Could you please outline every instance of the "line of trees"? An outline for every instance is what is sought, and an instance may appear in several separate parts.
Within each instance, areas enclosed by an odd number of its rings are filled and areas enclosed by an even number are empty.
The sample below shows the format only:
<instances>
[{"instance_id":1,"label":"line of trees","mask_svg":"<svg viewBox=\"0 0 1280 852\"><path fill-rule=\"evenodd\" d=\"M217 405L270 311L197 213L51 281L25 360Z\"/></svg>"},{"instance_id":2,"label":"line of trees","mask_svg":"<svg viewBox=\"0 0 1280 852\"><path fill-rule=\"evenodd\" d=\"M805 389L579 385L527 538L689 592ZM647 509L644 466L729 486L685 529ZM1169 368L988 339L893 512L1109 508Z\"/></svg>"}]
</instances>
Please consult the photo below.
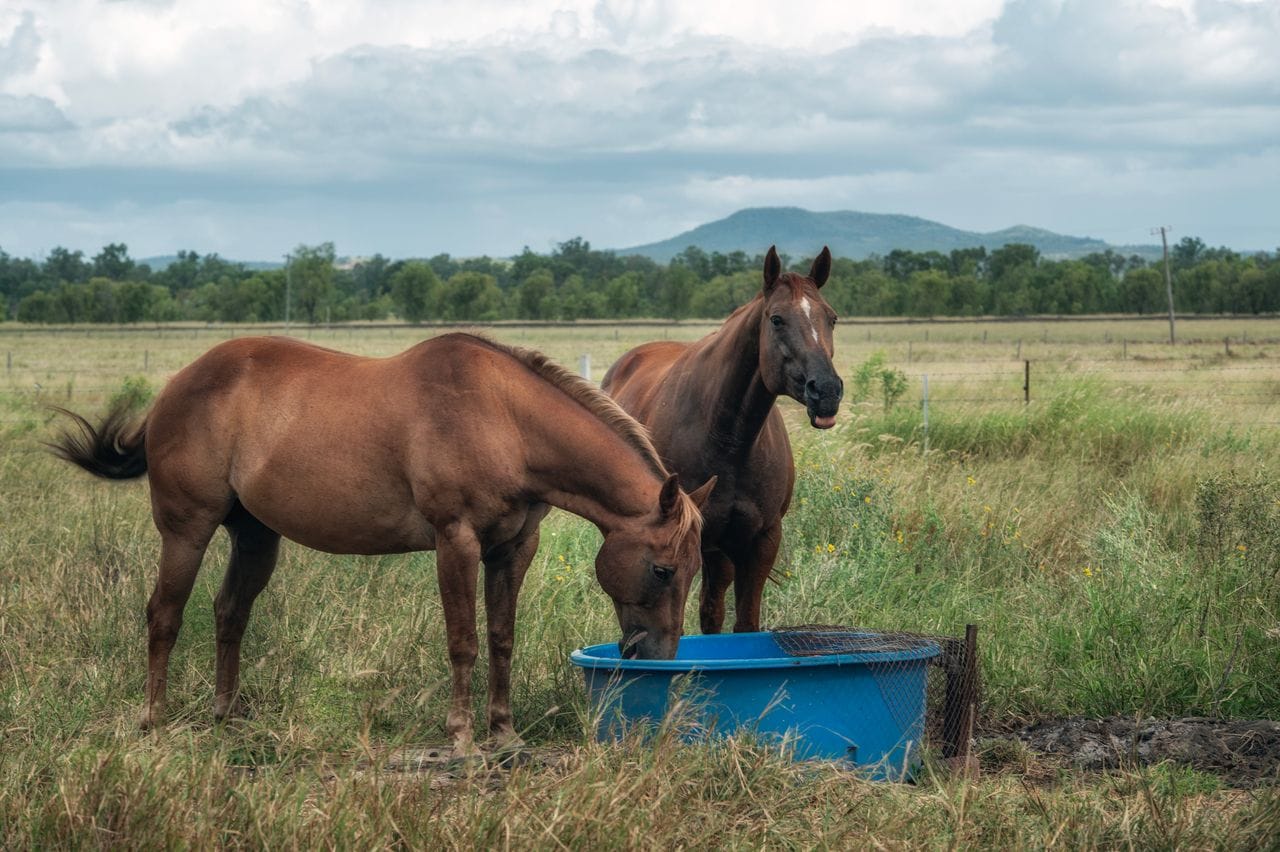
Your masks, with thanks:
<instances>
[{"instance_id":1,"label":"line of trees","mask_svg":"<svg viewBox=\"0 0 1280 852\"><path fill-rule=\"evenodd\" d=\"M542 255L527 249L512 259L434 257L396 260L380 256L338 264L333 243L297 247L283 268L263 269L185 250L161 270L132 260L124 243L109 244L91 258L59 246L42 261L11 257L0 248L0 292L7 319L33 323L132 323L174 321L267 322L288 319L308 323L397 318L409 321L573 320L583 318L720 318L753 297L759 288L762 255L708 253L691 246L667 264L593 249L577 237ZM1153 314L1167 311L1162 265L1108 251L1070 260L1046 259L1031 245L1013 244L991 251L979 247L942 253L899 250L863 260L837 259L824 294L839 313L851 316L954 316L1119 313ZM1178 312L1248 314L1280 312L1280 252L1245 255L1188 236L1170 250ZM794 267L808 269L807 257Z\"/></svg>"}]
</instances>

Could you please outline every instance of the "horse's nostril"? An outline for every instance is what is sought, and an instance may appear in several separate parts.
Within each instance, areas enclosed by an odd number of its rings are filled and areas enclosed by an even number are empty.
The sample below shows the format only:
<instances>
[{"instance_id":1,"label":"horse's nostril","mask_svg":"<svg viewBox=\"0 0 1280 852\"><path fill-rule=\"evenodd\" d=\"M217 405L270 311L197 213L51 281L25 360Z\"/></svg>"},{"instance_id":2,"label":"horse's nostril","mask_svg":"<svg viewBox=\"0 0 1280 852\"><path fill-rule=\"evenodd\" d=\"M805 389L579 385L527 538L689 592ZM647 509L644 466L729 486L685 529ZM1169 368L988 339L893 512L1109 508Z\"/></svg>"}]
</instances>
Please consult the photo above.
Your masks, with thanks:
<instances>
[{"instance_id":1,"label":"horse's nostril","mask_svg":"<svg viewBox=\"0 0 1280 852\"><path fill-rule=\"evenodd\" d=\"M818 397L821 395L816 380L810 379L806 382L805 389L806 396L814 397Z\"/></svg>"}]
</instances>

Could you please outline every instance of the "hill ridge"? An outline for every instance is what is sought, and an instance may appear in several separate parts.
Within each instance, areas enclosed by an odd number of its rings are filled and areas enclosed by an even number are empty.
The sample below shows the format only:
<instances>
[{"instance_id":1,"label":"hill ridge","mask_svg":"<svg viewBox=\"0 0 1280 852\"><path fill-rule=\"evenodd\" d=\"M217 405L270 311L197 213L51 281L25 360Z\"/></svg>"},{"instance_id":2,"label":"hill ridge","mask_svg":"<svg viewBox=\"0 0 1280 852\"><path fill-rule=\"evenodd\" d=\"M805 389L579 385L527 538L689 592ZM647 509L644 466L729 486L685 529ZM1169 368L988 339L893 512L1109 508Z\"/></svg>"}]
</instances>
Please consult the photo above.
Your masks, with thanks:
<instances>
[{"instance_id":1,"label":"hill ridge","mask_svg":"<svg viewBox=\"0 0 1280 852\"><path fill-rule=\"evenodd\" d=\"M666 262L692 244L707 252L759 254L775 243L782 252L798 257L814 255L825 244L838 256L860 259L873 254L884 255L895 249L942 252L980 246L992 250L1012 242L1030 243L1048 258L1070 258L1111 249L1124 254L1139 254L1148 260L1159 255L1158 245L1116 246L1096 238L1065 235L1035 226L1019 224L991 232L965 231L926 218L898 213L873 213L851 210L813 211L793 206L743 208L721 219L695 227L666 240L614 250L618 255L642 255L659 262Z\"/></svg>"}]
</instances>

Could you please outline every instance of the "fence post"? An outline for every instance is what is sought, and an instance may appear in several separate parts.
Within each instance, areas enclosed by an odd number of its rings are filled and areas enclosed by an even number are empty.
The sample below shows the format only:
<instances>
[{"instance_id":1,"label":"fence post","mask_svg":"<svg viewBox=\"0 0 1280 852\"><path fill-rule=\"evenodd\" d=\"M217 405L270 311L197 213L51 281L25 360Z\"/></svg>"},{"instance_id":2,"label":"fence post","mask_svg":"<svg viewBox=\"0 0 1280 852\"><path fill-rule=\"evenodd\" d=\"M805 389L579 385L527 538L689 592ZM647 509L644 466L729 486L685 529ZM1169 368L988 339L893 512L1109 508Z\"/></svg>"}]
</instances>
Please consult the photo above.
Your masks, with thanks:
<instances>
[{"instance_id":1,"label":"fence post","mask_svg":"<svg viewBox=\"0 0 1280 852\"><path fill-rule=\"evenodd\" d=\"M579 371L581 376L588 381L591 381L591 358L590 353L584 353L579 356Z\"/></svg>"},{"instance_id":2,"label":"fence post","mask_svg":"<svg viewBox=\"0 0 1280 852\"><path fill-rule=\"evenodd\" d=\"M1224 348L1225 356L1229 358L1231 356L1231 352L1229 344L1229 336L1224 336Z\"/></svg>"},{"instance_id":3,"label":"fence post","mask_svg":"<svg viewBox=\"0 0 1280 852\"><path fill-rule=\"evenodd\" d=\"M149 350L144 350L144 373L149 371Z\"/></svg>"},{"instance_id":4,"label":"fence post","mask_svg":"<svg viewBox=\"0 0 1280 852\"><path fill-rule=\"evenodd\" d=\"M967 624L963 640L953 639L945 641L943 663L946 673L946 679L943 714L943 757L956 762L951 765L958 769L967 767L979 693L977 680L976 625Z\"/></svg>"},{"instance_id":5,"label":"fence post","mask_svg":"<svg viewBox=\"0 0 1280 852\"><path fill-rule=\"evenodd\" d=\"M923 410L923 454L927 456L929 439L929 390L928 375L924 373L923 378L922 408Z\"/></svg>"},{"instance_id":6,"label":"fence post","mask_svg":"<svg viewBox=\"0 0 1280 852\"><path fill-rule=\"evenodd\" d=\"M1024 404L1029 404L1030 400L1030 361L1026 360L1024 363Z\"/></svg>"},{"instance_id":7,"label":"fence post","mask_svg":"<svg viewBox=\"0 0 1280 852\"><path fill-rule=\"evenodd\" d=\"M908 340L908 348L907 359L909 364L913 361L912 349L912 342Z\"/></svg>"},{"instance_id":8,"label":"fence post","mask_svg":"<svg viewBox=\"0 0 1280 852\"><path fill-rule=\"evenodd\" d=\"M1127 338L1122 341L1122 360L1127 360Z\"/></svg>"}]
</instances>

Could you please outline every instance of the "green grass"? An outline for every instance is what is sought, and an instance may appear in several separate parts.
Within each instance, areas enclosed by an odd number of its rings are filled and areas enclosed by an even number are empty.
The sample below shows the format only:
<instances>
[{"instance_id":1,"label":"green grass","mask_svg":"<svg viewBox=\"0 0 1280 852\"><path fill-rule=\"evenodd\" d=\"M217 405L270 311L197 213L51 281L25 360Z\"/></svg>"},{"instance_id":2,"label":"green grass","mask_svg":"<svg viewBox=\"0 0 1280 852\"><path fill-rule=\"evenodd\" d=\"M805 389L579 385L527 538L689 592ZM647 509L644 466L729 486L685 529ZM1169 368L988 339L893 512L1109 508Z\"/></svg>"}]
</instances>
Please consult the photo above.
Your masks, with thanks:
<instances>
[{"instance_id":1,"label":"green grass","mask_svg":"<svg viewBox=\"0 0 1280 852\"><path fill-rule=\"evenodd\" d=\"M157 544L143 483L106 484L82 475L39 450L52 426L41 402L53 401L91 412L117 392L146 396L135 352L151 346L150 363L163 362L151 331L130 338L25 335L15 366L44 376L39 396L19 377L0 396L0 845L7 847L554 847L1007 847L1266 848L1280 830L1280 796L1273 790L1241 794L1213 778L1170 766L1084 777L1025 755L984 756L989 772L976 783L936 770L914 787L869 784L829 768L795 767L742 743L699 749L668 740L603 747L586 741L583 686L565 658L574 647L612 639L618 628L591 571L599 534L563 512L549 518L520 602L512 704L526 741L564 753L556 764L441 784L434 776L374 771L396 747L442 742L448 671L432 554L341 558L289 546L251 621L244 647L243 689L251 717L228 727L212 726L213 602L226 558L226 540L216 538L196 587L171 667L170 727L156 736L136 732L146 656L143 610L153 579ZM777 580L765 593L766 624L841 623L952 633L979 624L984 726L1005 727L1043 716L1125 714L1280 718L1280 431L1223 399L1201 399L1223 374L1189 350L1162 363L1161 385L1066 368L1041 378L1031 405L948 405L945 383L930 416L928 453L918 405L848 407L836 431L814 433L786 403L799 475ZM548 329L497 336L550 349L567 363L586 342ZM372 333L324 342L363 351L399 348L404 341ZM973 359L976 344L935 335L928 356ZM579 332L604 346L623 348L654 329ZM213 340L174 339L169 371ZM870 351L846 328L842 364L861 363ZM478 719L485 691L483 665L474 680ZM1086 344L1058 342L1065 364L1073 352ZM58 373L59 356L77 373Z\"/></svg>"}]
</instances>

